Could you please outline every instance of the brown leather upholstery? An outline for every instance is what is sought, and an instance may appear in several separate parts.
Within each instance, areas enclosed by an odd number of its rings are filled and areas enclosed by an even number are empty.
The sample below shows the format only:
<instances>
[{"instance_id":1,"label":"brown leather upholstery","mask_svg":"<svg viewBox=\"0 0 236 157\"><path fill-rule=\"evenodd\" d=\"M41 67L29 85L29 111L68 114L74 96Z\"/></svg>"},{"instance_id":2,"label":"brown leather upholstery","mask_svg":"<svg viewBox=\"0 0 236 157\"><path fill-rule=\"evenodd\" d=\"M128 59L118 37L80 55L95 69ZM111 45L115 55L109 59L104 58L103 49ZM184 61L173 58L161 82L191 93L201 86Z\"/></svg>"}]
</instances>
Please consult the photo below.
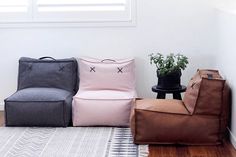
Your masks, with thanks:
<instances>
[{"instance_id":1,"label":"brown leather upholstery","mask_svg":"<svg viewBox=\"0 0 236 157\"><path fill-rule=\"evenodd\" d=\"M197 74L191 79L188 85L183 101L186 107L190 112L192 114L203 114L219 115L221 113L222 99L222 95L225 82L220 75L218 71L212 70L198 70ZM212 78L210 79L209 80L207 75L212 75Z\"/></svg>"},{"instance_id":2,"label":"brown leather upholstery","mask_svg":"<svg viewBox=\"0 0 236 157\"><path fill-rule=\"evenodd\" d=\"M176 144L203 145L213 145L221 143L225 134L228 120L229 100L229 88L217 71L207 70L199 70L195 76L190 81L183 101L179 100L149 99L145 99L137 100L131 114L131 128L135 143L140 144Z\"/></svg>"}]
</instances>

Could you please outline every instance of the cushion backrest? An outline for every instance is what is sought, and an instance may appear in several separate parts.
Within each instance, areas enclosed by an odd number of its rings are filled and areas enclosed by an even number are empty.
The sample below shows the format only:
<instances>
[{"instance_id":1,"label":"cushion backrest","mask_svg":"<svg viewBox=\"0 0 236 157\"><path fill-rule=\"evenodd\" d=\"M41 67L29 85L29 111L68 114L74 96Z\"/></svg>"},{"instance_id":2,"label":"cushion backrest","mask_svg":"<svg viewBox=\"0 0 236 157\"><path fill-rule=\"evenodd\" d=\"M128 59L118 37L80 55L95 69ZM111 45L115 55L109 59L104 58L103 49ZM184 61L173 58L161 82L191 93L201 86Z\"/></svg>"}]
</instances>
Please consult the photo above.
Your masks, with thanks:
<instances>
[{"instance_id":1,"label":"cushion backrest","mask_svg":"<svg viewBox=\"0 0 236 157\"><path fill-rule=\"evenodd\" d=\"M79 59L79 63L80 71L79 69L80 77L80 83L79 88L81 91L106 90L131 91L135 91L135 66L134 59L117 59L115 60L111 59L107 59L101 60L103 59L85 58L81 58Z\"/></svg>"},{"instance_id":2,"label":"cushion backrest","mask_svg":"<svg viewBox=\"0 0 236 157\"><path fill-rule=\"evenodd\" d=\"M21 57L19 61L18 87L18 90L26 88L39 87L47 87L58 88L66 90L74 93L77 91L78 73L78 65L76 59L72 58L66 59L54 59L49 57L38 59L29 58L25 57Z\"/></svg>"},{"instance_id":3,"label":"cushion backrest","mask_svg":"<svg viewBox=\"0 0 236 157\"><path fill-rule=\"evenodd\" d=\"M187 109L193 114L198 114L215 115L219 115L222 113L223 97L223 92L225 84L225 80L223 79L222 78L217 70L198 70L194 77L191 79L188 85L186 92L184 96L183 101Z\"/></svg>"}]
</instances>

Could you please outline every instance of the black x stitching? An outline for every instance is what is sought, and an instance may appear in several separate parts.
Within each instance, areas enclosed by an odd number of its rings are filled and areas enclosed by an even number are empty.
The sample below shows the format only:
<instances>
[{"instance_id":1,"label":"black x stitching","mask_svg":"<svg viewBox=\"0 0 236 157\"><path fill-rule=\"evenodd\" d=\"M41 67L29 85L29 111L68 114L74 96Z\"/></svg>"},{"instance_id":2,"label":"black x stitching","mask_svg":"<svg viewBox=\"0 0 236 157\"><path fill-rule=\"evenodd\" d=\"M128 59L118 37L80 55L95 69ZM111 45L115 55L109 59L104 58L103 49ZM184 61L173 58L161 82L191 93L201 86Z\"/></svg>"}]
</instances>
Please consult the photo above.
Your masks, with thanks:
<instances>
[{"instance_id":1,"label":"black x stitching","mask_svg":"<svg viewBox=\"0 0 236 157\"><path fill-rule=\"evenodd\" d=\"M95 67L90 67L90 72L95 72Z\"/></svg>"},{"instance_id":2,"label":"black x stitching","mask_svg":"<svg viewBox=\"0 0 236 157\"><path fill-rule=\"evenodd\" d=\"M117 73L123 73L123 70L122 72L123 68L121 68L117 67L118 71Z\"/></svg>"},{"instance_id":3,"label":"black x stitching","mask_svg":"<svg viewBox=\"0 0 236 157\"><path fill-rule=\"evenodd\" d=\"M28 71L29 69L31 72L32 68L32 65L29 65L28 67Z\"/></svg>"},{"instance_id":4,"label":"black x stitching","mask_svg":"<svg viewBox=\"0 0 236 157\"><path fill-rule=\"evenodd\" d=\"M64 70L64 66L61 66L59 70L59 71L63 71Z\"/></svg>"}]
</instances>

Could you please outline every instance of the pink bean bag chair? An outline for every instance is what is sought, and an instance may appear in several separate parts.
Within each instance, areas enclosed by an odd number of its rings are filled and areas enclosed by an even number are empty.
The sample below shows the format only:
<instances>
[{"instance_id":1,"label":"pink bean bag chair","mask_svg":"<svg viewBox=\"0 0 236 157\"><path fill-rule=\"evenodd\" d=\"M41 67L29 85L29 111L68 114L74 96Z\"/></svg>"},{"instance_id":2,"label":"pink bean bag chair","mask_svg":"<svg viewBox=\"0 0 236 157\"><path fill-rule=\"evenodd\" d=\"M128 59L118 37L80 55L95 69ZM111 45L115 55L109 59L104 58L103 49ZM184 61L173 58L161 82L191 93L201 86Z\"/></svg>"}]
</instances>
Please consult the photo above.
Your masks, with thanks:
<instances>
[{"instance_id":1,"label":"pink bean bag chair","mask_svg":"<svg viewBox=\"0 0 236 157\"><path fill-rule=\"evenodd\" d=\"M79 90L73 99L72 109L73 113L73 125L76 126L128 126L131 108L134 98L136 98L135 84L134 59L123 59L118 60L106 59L102 60L90 58L80 58L79 61L79 65L80 83Z\"/></svg>"}]
</instances>

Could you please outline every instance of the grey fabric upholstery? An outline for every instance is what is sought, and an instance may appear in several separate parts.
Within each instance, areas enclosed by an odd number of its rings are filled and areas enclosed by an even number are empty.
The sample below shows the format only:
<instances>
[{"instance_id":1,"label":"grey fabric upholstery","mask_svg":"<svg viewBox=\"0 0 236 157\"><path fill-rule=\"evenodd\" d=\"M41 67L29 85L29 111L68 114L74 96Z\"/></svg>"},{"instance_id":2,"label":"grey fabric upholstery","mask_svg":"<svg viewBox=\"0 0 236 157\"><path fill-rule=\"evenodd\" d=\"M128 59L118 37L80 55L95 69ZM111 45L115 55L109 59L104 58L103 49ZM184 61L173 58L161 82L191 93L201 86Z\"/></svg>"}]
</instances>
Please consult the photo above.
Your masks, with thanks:
<instances>
[{"instance_id":1,"label":"grey fabric upholstery","mask_svg":"<svg viewBox=\"0 0 236 157\"><path fill-rule=\"evenodd\" d=\"M10 97L5 100L5 110L7 111L5 116L6 120L6 125L9 126L67 126L71 119L71 111L72 93L65 90L54 88L27 88L18 91Z\"/></svg>"},{"instance_id":2,"label":"grey fabric upholstery","mask_svg":"<svg viewBox=\"0 0 236 157\"><path fill-rule=\"evenodd\" d=\"M77 61L74 59L52 60L43 60L27 58L23 57L19 61L18 87L18 91L11 96L5 100L5 116L6 126L31 126L52 127L54 126L65 127L71 124L72 110L72 98L77 90L78 84L78 74Z\"/></svg>"},{"instance_id":3,"label":"grey fabric upholstery","mask_svg":"<svg viewBox=\"0 0 236 157\"><path fill-rule=\"evenodd\" d=\"M51 60L42 60L23 57L19 59L19 65L18 86L18 90L26 88L35 87L51 87L63 89L73 92L77 92L77 62L74 58L69 59Z\"/></svg>"}]
</instances>

